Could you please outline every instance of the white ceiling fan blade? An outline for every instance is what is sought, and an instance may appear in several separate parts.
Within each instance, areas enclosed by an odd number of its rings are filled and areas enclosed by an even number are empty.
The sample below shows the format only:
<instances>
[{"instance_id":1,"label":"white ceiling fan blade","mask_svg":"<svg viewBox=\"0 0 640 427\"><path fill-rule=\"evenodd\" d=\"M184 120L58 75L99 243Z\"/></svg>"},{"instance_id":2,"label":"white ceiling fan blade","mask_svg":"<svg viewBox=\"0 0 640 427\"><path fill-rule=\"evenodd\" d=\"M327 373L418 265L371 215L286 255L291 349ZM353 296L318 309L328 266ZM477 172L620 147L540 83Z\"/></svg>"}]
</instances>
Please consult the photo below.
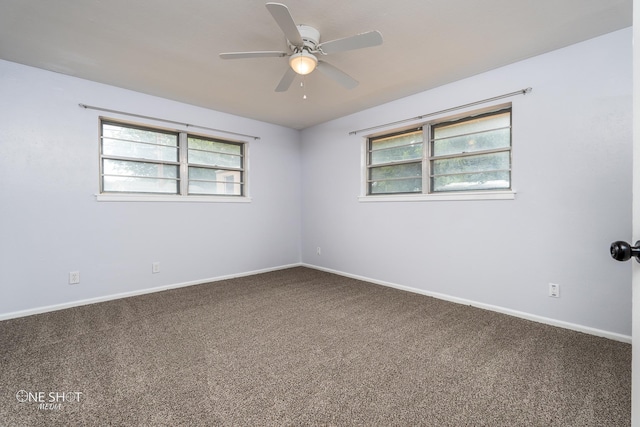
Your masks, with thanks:
<instances>
[{"instance_id":1,"label":"white ceiling fan blade","mask_svg":"<svg viewBox=\"0 0 640 427\"><path fill-rule=\"evenodd\" d=\"M301 36L296 24L291 15L288 8L283 4L270 2L265 4L269 11L289 42L296 46L301 46L304 44Z\"/></svg>"},{"instance_id":2,"label":"white ceiling fan blade","mask_svg":"<svg viewBox=\"0 0 640 427\"><path fill-rule=\"evenodd\" d=\"M296 73L291 67L287 67L287 70L275 90L277 92L284 92L288 90L292 83L296 75Z\"/></svg>"},{"instance_id":3,"label":"white ceiling fan blade","mask_svg":"<svg viewBox=\"0 0 640 427\"><path fill-rule=\"evenodd\" d=\"M219 55L221 59L237 59L252 58L275 57L283 57L289 55L285 52L275 51L255 51L251 52L240 52L222 53Z\"/></svg>"},{"instance_id":4,"label":"white ceiling fan blade","mask_svg":"<svg viewBox=\"0 0 640 427\"><path fill-rule=\"evenodd\" d=\"M363 33L348 37L325 42L318 45L318 49L327 54L347 51L380 45L384 42L381 33L377 31L371 31L369 32Z\"/></svg>"},{"instance_id":5,"label":"white ceiling fan blade","mask_svg":"<svg viewBox=\"0 0 640 427\"><path fill-rule=\"evenodd\" d=\"M322 61L318 61L317 68L320 72L338 83L344 87L348 89L352 89L358 86L359 82L350 76L329 63Z\"/></svg>"}]
</instances>

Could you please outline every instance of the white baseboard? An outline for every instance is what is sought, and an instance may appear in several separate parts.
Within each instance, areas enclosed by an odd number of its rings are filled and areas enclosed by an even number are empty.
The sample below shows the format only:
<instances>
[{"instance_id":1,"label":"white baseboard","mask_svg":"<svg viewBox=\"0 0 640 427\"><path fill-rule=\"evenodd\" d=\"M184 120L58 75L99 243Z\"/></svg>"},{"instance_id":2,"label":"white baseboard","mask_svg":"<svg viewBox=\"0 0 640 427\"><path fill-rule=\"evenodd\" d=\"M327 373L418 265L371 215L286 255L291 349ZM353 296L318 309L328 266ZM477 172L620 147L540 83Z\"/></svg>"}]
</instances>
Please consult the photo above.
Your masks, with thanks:
<instances>
[{"instance_id":1,"label":"white baseboard","mask_svg":"<svg viewBox=\"0 0 640 427\"><path fill-rule=\"evenodd\" d=\"M385 286L432 297L447 301L475 307L505 314L537 322L593 335L627 343L633 342L631 336L611 332L519 311L443 294L374 279L305 263L296 263L240 273L169 285L81 300L65 303L0 314L0 321L86 305L157 292L184 287L248 276L302 266L379 285Z\"/></svg>"},{"instance_id":2,"label":"white baseboard","mask_svg":"<svg viewBox=\"0 0 640 427\"><path fill-rule=\"evenodd\" d=\"M302 266L301 262L287 265L280 266L240 273L193 281L180 283L115 294L58 304L19 311L0 314L0 321L60 310L70 308L97 303L157 292L184 287L248 276L258 274Z\"/></svg>"},{"instance_id":3,"label":"white baseboard","mask_svg":"<svg viewBox=\"0 0 640 427\"><path fill-rule=\"evenodd\" d=\"M420 294L447 301L475 307L505 314L524 319L580 332L613 340L626 343L632 343L632 337L630 336L602 330L568 322L558 320L502 307L478 302L466 299L406 286L339 271L310 264L302 263L302 266L367 282L380 285Z\"/></svg>"}]
</instances>

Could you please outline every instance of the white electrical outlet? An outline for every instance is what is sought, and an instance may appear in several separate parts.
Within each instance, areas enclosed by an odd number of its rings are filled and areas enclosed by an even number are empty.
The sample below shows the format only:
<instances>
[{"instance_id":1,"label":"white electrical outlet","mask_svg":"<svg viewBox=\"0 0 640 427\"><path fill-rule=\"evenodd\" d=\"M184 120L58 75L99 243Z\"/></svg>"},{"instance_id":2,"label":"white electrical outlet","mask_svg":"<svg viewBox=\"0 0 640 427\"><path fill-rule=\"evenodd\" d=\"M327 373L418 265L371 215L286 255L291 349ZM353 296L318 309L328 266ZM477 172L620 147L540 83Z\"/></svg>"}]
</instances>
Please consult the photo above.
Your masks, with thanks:
<instances>
[{"instance_id":1,"label":"white electrical outlet","mask_svg":"<svg viewBox=\"0 0 640 427\"><path fill-rule=\"evenodd\" d=\"M153 262L152 265L152 273L159 273L160 271L160 263L158 262Z\"/></svg>"},{"instance_id":2,"label":"white electrical outlet","mask_svg":"<svg viewBox=\"0 0 640 427\"><path fill-rule=\"evenodd\" d=\"M317 255L321 255L321 247L318 246L316 251Z\"/></svg>"},{"instance_id":3,"label":"white electrical outlet","mask_svg":"<svg viewBox=\"0 0 640 427\"><path fill-rule=\"evenodd\" d=\"M549 283L549 295L550 297L559 298L560 296L560 285L558 284L553 283Z\"/></svg>"},{"instance_id":4,"label":"white electrical outlet","mask_svg":"<svg viewBox=\"0 0 640 427\"><path fill-rule=\"evenodd\" d=\"M80 283L80 272L78 271L73 271L69 273L69 284L76 284Z\"/></svg>"}]
</instances>

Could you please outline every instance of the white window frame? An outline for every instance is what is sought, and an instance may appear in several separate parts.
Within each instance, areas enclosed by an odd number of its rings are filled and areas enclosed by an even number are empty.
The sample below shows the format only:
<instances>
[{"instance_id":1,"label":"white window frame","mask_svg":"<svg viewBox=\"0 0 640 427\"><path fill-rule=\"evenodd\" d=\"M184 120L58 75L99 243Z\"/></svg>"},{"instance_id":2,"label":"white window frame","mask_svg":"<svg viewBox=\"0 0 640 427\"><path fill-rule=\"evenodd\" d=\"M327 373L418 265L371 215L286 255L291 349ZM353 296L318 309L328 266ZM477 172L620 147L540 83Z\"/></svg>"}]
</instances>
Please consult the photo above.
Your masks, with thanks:
<instances>
[{"instance_id":1,"label":"white window frame","mask_svg":"<svg viewBox=\"0 0 640 427\"><path fill-rule=\"evenodd\" d=\"M502 111L507 109L511 109L512 126L513 128L513 106L509 103L489 107L479 110L469 111L453 116L444 117L420 124L414 124L403 128L388 130L382 132L364 136L361 145L361 185L359 201L364 202L392 202L421 201L453 201L476 200L514 200L516 194L513 183L513 174L511 173L510 180L511 188L502 190L474 190L443 192L432 192L431 187L431 134L431 127L438 124L458 120L462 120L489 113ZM422 182L422 193L369 194L369 141L373 138L396 133L409 132L418 128L423 128ZM511 169L513 169L513 131L512 131L510 152L511 158Z\"/></svg>"},{"instance_id":2,"label":"white window frame","mask_svg":"<svg viewBox=\"0 0 640 427\"><path fill-rule=\"evenodd\" d=\"M197 202L248 203L252 201L249 195L249 141L234 140L204 133L195 133L182 130L156 126L145 123L139 123L107 117L99 117L99 191L95 196L97 201L152 202ZM178 146L179 158L177 163L179 167L179 194L171 194L132 192L103 192L103 172L102 167L104 158L111 158L111 156L102 156L102 129L103 123L134 127L168 133L175 133L178 137ZM200 195L188 194L188 169L190 165L188 159L188 137L208 139L242 146L242 195ZM200 165L190 164L195 167ZM140 161L145 161L141 157Z\"/></svg>"}]
</instances>

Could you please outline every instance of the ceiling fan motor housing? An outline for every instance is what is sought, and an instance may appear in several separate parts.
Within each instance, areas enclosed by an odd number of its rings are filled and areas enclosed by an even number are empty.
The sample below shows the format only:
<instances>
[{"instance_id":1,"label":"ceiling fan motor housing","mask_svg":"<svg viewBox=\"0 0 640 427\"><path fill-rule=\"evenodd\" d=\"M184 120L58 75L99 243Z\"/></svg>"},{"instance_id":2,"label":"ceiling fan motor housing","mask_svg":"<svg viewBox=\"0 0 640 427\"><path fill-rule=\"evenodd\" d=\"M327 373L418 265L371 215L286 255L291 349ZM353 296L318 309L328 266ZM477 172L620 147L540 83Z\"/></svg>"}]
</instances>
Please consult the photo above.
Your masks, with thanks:
<instances>
[{"instance_id":1,"label":"ceiling fan motor housing","mask_svg":"<svg viewBox=\"0 0 640 427\"><path fill-rule=\"evenodd\" d=\"M320 40L320 32L316 29L310 26L304 25L297 25L298 30L304 43L304 48L310 51L315 51L318 44Z\"/></svg>"}]
</instances>

